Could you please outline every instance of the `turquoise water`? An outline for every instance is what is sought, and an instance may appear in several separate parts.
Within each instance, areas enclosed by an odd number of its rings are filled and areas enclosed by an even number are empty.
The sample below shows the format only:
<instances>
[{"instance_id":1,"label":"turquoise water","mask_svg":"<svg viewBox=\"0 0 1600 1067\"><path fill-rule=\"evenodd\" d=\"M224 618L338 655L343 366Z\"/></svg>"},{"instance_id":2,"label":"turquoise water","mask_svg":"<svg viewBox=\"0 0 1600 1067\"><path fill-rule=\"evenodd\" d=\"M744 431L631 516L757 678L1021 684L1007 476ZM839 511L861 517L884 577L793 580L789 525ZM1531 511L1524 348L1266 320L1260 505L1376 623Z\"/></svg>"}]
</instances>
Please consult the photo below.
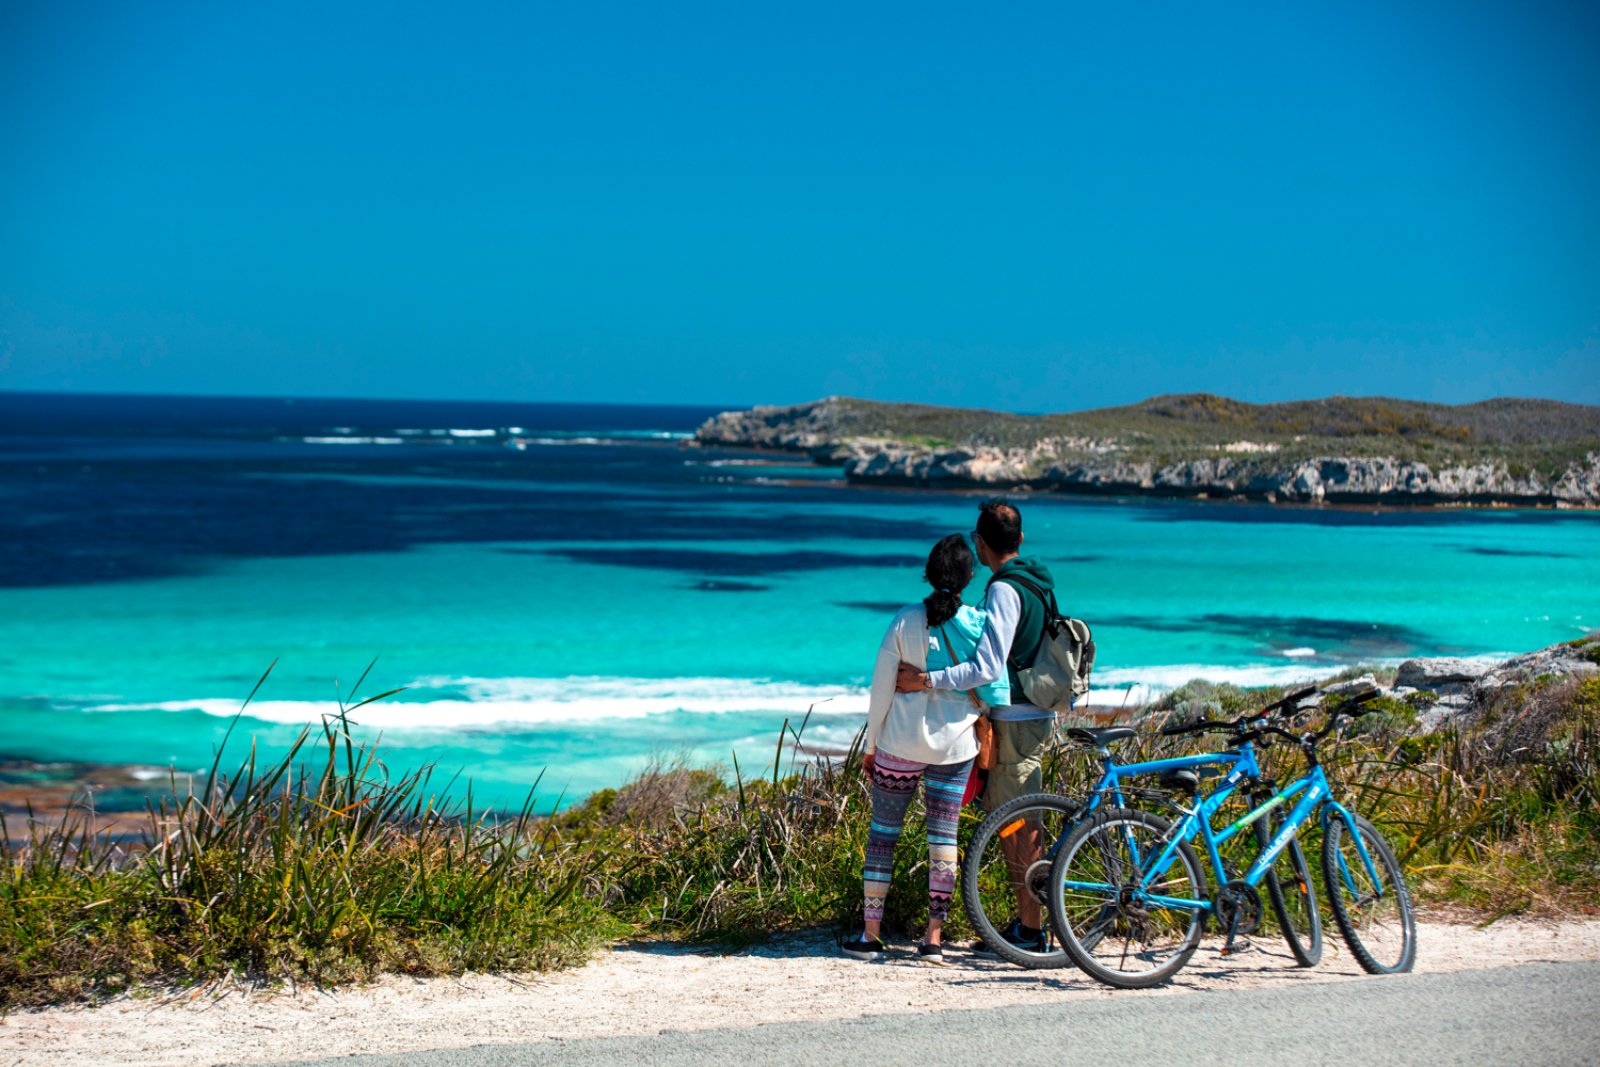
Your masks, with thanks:
<instances>
[{"instance_id":1,"label":"turquoise water","mask_svg":"<svg viewBox=\"0 0 1600 1067\"><path fill-rule=\"evenodd\" d=\"M275 748L324 715L376 655L361 696L405 685L407 691L355 713L362 736L379 736L391 769L431 762L471 778L480 798L516 804L543 769L542 807L618 783L656 757L770 769L778 727L815 707L808 740L844 745L862 721L867 670L892 610L923 595L919 563L937 536L972 528L976 496L846 488L815 468L742 464L740 456L616 438L608 445L530 444L520 451L479 449L470 463L446 466L405 446L356 445L301 457L290 471L237 457L207 478L281 507L281 514L238 513L230 521L251 526L245 546L207 554L205 541L183 548L184 568L98 580L15 580L0 590L0 753L30 758L135 762L191 770L207 764L232 715L269 662L278 664L242 721L235 743ZM1093 622L1100 649L1096 702L1121 703L1199 675L1256 684L1316 677L1356 662L1390 662L1412 655L1517 652L1581 635L1600 620L1600 520L1588 514L1523 511L1360 513L1213 503L1023 498L1026 547L1052 564L1064 608ZM333 508L312 493L356 494L363 505L351 519L412 531L402 544L322 553L323 532L286 551L299 508ZM116 504L95 493L106 526L82 536L84 559L108 543L149 571L159 510L145 489ZM143 456L138 470L115 463L121 444L86 454L107 485L159 478L173 460ZM63 522L71 502L13 492L10 503L32 500L34 523ZM601 504L627 518L599 521ZM529 537L500 536L527 522ZM196 488L195 515L211 506Z\"/></svg>"}]
</instances>

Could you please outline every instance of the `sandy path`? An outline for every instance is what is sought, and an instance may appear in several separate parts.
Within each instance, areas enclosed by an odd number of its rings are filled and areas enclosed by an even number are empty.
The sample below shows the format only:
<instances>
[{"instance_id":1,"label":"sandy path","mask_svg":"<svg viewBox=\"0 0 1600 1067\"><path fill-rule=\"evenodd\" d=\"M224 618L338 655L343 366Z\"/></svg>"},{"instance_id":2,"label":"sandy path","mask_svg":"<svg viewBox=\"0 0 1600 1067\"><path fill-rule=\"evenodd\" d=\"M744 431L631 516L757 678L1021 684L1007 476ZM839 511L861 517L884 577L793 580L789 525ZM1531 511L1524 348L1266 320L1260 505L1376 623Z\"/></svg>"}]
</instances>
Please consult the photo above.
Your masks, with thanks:
<instances>
[{"instance_id":1,"label":"sandy path","mask_svg":"<svg viewBox=\"0 0 1600 1067\"><path fill-rule=\"evenodd\" d=\"M364 988L268 993L235 989L167 998L125 998L100 1007L14 1014L0 1022L0 1060L21 1065L178 1065L273 1061L366 1052L387 1052L569 1037L622 1035L1005 1004L1048 1003L1113 996L1180 996L1208 990L1365 978L1334 934L1319 967L1299 970L1278 942L1258 938L1255 947L1224 962L1210 941L1168 987L1140 993L1117 993L1072 970L1027 972L952 949L946 968L919 965L904 950L881 965L862 964L839 956L830 937L805 937L724 957L662 946L622 946L580 969L555 975L416 980L390 977ZM1485 929L1434 921L1419 929L1418 972L1442 972L1543 961L1600 960L1600 921L1542 924L1504 921Z\"/></svg>"}]
</instances>

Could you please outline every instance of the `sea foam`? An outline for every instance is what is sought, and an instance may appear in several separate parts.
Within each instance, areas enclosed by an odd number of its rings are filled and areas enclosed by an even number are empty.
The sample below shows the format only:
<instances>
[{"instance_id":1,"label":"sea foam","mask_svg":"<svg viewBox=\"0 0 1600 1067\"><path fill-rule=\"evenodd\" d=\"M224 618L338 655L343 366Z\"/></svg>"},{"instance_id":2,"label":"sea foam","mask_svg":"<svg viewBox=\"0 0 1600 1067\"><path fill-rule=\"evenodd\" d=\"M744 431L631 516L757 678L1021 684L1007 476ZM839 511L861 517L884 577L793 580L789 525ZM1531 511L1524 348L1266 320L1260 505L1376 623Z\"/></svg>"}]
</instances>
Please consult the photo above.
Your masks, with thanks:
<instances>
[{"instance_id":1,"label":"sea foam","mask_svg":"<svg viewBox=\"0 0 1600 1067\"><path fill-rule=\"evenodd\" d=\"M759 679L695 678L646 679L609 677L527 678L428 677L416 680L401 697L363 706L351 716L360 724L387 730L516 727L640 718L669 713L713 714L766 713L803 717L811 707L817 715L866 715L866 690L849 686L816 686ZM339 710L332 701L257 700L244 709L246 717L281 724L317 723ZM237 699L202 698L145 703L105 703L86 709L95 712L161 711L174 712L196 711L229 718L240 711Z\"/></svg>"},{"instance_id":2,"label":"sea foam","mask_svg":"<svg viewBox=\"0 0 1600 1067\"><path fill-rule=\"evenodd\" d=\"M666 714L727 714L752 713L789 716L797 721L810 710L813 716L866 716L868 695L861 683L821 685L757 678L687 677L655 678L581 676L566 678L431 676L415 679L401 696L360 707L353 716L361 725L390 730L506 729L641 718ZM1305 664L1234 666L1184 664L1110 669L1099 673L1085 703L1097 706L1140 706L1193 679L1204 679L1248 687L1310 683L1338 668ZM280 724L315 724L338 710L331 700L257 700L244 711L248 718ZM104 713L138 711L198 712L228 718L240 711L237 699L207 697L146 703L100 703L85 710Z\"/></svg>"},{"instance_id":3,"label":"sea foam","mask_svg":"<svg viewBox=\"0 0 1600 1067\"><path fill-rule=\"evenodd\" d=\"M1119 668L1097 672L1093 677L1094 687L1085 700L1090 705L1133 707L1152 702L1168 692L1188 682L1201 679L1217 683L1228 683L1247 688L1311 683L1338 671L1341 665L1294 663L1286 664L1228 666L1202 664L1188 664Z\"/></svg>"}]
</instances>

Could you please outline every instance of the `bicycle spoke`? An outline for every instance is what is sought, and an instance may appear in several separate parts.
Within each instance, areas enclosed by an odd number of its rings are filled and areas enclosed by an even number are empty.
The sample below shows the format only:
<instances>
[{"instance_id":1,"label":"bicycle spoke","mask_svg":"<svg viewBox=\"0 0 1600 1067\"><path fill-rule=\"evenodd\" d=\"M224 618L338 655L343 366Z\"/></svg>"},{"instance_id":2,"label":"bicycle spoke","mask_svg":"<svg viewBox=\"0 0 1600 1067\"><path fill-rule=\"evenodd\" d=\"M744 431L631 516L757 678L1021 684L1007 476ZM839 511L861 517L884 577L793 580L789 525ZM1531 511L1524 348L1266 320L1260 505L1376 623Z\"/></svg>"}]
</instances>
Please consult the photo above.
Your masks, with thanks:
<instances>
[{"instance_id":1,"label":"bicycle spoke","mask_svg":"<svg viewBox=\"0 0 1600 1067\"><path fill-rule=\"evenodd\" d=\"M1138 854L1153 859L1158 855L1167 822L1147 813L1117 809L1074 831L1051 873L1051 915L1066 951L1090 974L1111 984L1131 987L1158 983L1184 964L1198 942L1203 915L1198 907L1181 907L1178 901L1204 898L1204 884L1194 855L1185 848L1177 850L1174 860L1151 886L1141 888L1141 879L1149 875L1133 857Z\"/></svg>"},{"instance_id":2,"label":"bicycle spoke","mask_svg":"<svg viewBox=\"0 0 1600 1067\"><path fill-rule=\"evenodd\" d=\"M1036 794L1011 801L986 817L972 834L962 859L962 904L983 948L1012 963L1031 968L1064 966L1071 961L1050 933L1046 912L1050 861L1076 823L1080 806L1066 798L1049 794ZM1022 945L1005 938L1018 922L1041 928L1040 942Z\"/></svg>"}]
</instances>

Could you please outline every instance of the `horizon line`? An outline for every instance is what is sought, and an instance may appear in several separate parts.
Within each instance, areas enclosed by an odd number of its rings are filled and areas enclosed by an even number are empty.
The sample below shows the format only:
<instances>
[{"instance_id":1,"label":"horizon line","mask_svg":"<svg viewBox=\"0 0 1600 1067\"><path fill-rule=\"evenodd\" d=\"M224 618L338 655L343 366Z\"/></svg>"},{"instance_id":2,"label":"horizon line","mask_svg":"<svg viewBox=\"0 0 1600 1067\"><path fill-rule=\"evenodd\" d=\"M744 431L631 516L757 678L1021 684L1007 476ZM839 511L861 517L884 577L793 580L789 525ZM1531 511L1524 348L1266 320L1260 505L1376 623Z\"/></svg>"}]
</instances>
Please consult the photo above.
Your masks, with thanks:
<instances>
[{"instance_id":1,"label":"horizon line","mask_svg":"<svg viewBox=\"0 0 1600 1067\"><path fill-rule=\"evenodd\" d=\"M478 397L358 396L266 393L192 393L50 389L11 389L0 387L0 397L43 397L164 400L253 400L278 402L464 404L572 407L649 408L725 412L749 410L758 407L795 407L836 399L860 400L870 403L967 411L986 411L1018 417L1040 417L1079 414L1136 406L1164 398L1213 397L1253 407L1345 400L1389 401L1431 407L1457 409L1500 401L1518 401L1554 404L1577 408L1600 408L1597 404L1588 404L1548 397L1497 395L1456 403L1422 400L1377 394L1361 395L1337 393L1326 396L1255 402L1207 392L1160 392L1120 404L1056 411L1022 411L980 406L889 400L835 393L792 403L755 402L742 404L634 402L584 400L489 399Z\"/></svg>"}]
</instances>

